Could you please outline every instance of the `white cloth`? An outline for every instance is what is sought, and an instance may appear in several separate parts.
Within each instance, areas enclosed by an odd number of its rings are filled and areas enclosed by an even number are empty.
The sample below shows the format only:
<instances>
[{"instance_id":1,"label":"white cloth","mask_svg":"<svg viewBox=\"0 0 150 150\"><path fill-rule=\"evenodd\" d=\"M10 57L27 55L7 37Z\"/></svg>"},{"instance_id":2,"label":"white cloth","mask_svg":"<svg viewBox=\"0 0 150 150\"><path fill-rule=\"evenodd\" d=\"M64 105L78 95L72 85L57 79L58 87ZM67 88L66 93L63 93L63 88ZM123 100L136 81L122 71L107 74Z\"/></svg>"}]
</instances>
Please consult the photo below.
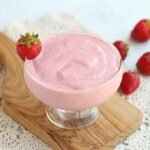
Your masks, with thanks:
<instances>
[{"instance_id":1,"label":"white cloth","mask_svg":"<svg viewBox=\"0 0 150 150\"><path fill-rule=\"evenodd\" d=\"M86 31L87 29L82 26L79 21L72 16L68 14L64 13L65 14L54 14L48 15L44 17L39 20L33 22L33 21L18 22L9 26L5 28L3 32L13 39L14 40L16 40L19 36L21 34L28 32L32 32L39 33L41 39L42 38L46 38L51 35L60 33L68 31ZM137 91L131 95L127 97L128 101L130 102L139 108L144 114L144 119L142 125L139 130L138 130L122 143L118 145L115 149L116 150L150 150L150 78L148 77L142 77L142 83ZM14 121L5 114L4 113L1 106L0 107L0 149L3 150L50 150L51 148L33 135L28 131ZM0 76L0 85L2 85L2 81L3 69L1 69ZM124 62L127 67L128 68L130 64L126 60L125 62ZM134 47L138 47L140 45L133 43Z\"/></svg>"}]
</instances>

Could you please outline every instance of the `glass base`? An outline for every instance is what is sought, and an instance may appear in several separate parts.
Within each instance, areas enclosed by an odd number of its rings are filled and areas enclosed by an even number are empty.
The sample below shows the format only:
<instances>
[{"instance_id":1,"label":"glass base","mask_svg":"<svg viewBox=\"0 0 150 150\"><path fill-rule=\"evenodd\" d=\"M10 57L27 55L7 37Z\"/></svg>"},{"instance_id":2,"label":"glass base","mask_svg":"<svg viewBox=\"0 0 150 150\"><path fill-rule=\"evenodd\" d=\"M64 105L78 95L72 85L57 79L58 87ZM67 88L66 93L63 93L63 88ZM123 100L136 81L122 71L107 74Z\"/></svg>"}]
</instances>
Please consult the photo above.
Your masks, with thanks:
<instances>
[{"instance_id":1,"label":"glass base","mask_svg":"<svg viewBox=\"0 0 150 150\"><path fill-rule=\"evenodd\" d=\"M95 107L81 111L71 111L67 110L59 109L52 108L48 106L46 110L46 114L49 121L50 121L55 125L60 128L67 129L73 129L85 127L93 123L96 119L98 115L99 111L98 107Z\"/></svg>"}]
</instances>

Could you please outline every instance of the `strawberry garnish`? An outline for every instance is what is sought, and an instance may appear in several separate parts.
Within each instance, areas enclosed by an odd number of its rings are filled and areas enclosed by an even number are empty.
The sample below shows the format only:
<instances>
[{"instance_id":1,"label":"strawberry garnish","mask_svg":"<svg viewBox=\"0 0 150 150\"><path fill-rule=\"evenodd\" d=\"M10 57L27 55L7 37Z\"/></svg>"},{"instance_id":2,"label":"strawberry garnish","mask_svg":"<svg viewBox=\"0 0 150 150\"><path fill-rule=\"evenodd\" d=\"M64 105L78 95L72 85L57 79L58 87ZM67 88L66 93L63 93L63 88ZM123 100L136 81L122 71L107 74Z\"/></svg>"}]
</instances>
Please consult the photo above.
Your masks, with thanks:
<instances>
[{"instance_id":1,"label":"strawberry garnish","mask_svg":"<svg viewBox=\"0 0 150 150\"><path fill-rule=\"evenodd\" d=\"M137 65L138 70L143 74L146 75L150 75L150 52L147 52L145 53L141 56L137 62L136 67Z\"/></svg>"},{"instance_id":2,"label":"strawberry garnish","mask_svg":"<svg viewBox=\"0 0 150 150\"><path fill-rule=\"evenodd\" d=\"M122 93L127 95L132 93L139 87L141 79L140 81L140 75L134 72L132 72L128 71L130 72L125 72L123 75L122 81L120 87L121 88L119 88Z\"/></svg>"},{"instance_id":3,"label":"strawberry garnish","mask_svg":"<svg viewBox=\"0 0 150 150\"><path fill-rule=\"evenodd\" d=\"M118 50L122 58L123 61L126 57L129 49L129 46L126 42L122 41L118 41L114 42L114 45Z\"/></svg>"},{"instance_id":4,"label":"strawberry garnish","mask_svg":"<svg viewBox=\"0 0 150 150\"><path fill-rule=\"evenodd\" d=\"M41 43L38 37L38 34L34 34L26 33L25 35L21 35L20 39L17 41L17 45L16 47L18 55L23 59L21 60L25 60L25 58L29 59L33 59L38 56L41 51L42 47L41 48Z\"/></svg>"},{"instance_id":5,"label":"strawberry garnish","mask_svg":"<svg viewBox=\"0 0 150 150\"><path fill-rule=\"evenodd\" d=\"M142 19L144 20L139 21L136 25L131 33L131 35L132 39L133 39L138 42L143 42L147 41L150 37L150 20L146 19Z\"/></svg>"}]
</instances>

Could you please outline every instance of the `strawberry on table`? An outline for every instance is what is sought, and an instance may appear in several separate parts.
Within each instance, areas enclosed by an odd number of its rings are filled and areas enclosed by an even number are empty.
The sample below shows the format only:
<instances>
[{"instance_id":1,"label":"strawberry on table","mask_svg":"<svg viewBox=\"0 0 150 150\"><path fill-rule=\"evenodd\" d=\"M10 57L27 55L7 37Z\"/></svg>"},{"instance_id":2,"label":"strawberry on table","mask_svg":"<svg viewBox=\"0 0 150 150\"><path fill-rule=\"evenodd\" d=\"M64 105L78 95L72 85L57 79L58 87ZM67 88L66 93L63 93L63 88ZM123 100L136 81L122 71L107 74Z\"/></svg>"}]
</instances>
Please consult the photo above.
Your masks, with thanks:
<instances>
[{"instance_id":1,"label":"strawberry on table","mask_svg":"<svg viewBox=\"0 0 150 150\"><path fill-rule=\"evenodd\" d=\"M136 67L137 65L138 70L143 74L146 75L150 75L150 52L147 52L145 53L141 56L137 62Z\"/></svg>"},{"instance_id":2,"label":"strawberry on table","mask_svg":"<svg viewBox=\"0 0 150 150\"><path fill-rule=\"evenodd\" d=\"M131 35L132 39L133 39L138 42L144 42L149 40L150 36L150 20L148 19L144 19L140 21L139 21L134 28L131 33Z\"/></svg>"},{"instance_id":3,"label":"strawberry on table","mask_svg":"<svg viewBox=\"0 0 150 150\"><path fill-rule=\"evenodd\" d=\"M120 85L120 88L119 88L122 93L127 95L133 93L139 86L141 81L140 76L140 75L134 72L132 72L128 71L130 72L125 72L123 75L122 81Z\"/></svg>"},{"instance_id":4,"label":"strawberry on table","mask_svg":"<svg viewBox=\"0 0 150 150\"><path fill-rule=\"evenodd\" d=\"M38 34L34 34L26 33L25 35L21 35L20 39L17 41L17 45L16 48L18 55L22 58L20 59L25 60L25 58L29 59L33 59L38 56L41 51L42 47L41 48L41 43L38 37Z\"/></svg>"},{"instance_id":5,"label":"strawberry on table","mask_svg":"<svg viewBox=\"0 0 150 150\"><path fill-rule=\"evenodd\" d=\"M114 45L118 50L122 58L123 61L126 57L129 49L129 46L126 42L122 41L117 41L113 43Z\"/></svg>"}]
</instances>

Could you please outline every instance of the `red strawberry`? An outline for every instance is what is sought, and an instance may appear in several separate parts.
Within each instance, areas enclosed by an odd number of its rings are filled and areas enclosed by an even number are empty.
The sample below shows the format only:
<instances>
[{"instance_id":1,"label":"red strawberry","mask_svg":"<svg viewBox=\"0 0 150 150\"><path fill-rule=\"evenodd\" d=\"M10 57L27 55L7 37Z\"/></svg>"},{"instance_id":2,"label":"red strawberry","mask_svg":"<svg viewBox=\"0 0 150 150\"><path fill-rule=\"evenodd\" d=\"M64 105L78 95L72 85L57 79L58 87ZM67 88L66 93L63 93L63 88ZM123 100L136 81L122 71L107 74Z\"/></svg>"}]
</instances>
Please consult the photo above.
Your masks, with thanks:
<instances>
[{"instance_id":1,"label":"red strawberry","mask_svg":"<svg viewBox=\"0 0 150 150\"><path fill-rule=\"evenodd\" d=\"M140 72L144 74L145 75L150 75L150 52L147 52L143 54L139 59L140 60L138 60L136 65Z\"/></svg>"},{"instance_id":2,"label":"red strawberry","mask_svg":"<svg viewBox=\"0 0 150 150\"><path fill-rule=\"evenodd\" d=\"M29 33L24 34L26 35L21 35L21 38L17 41L17 45L16 47L18 55L24 60L25 60L25 58L29 59L33 59L41 52L41 48L42 49L40 40L38 38L38 34L32 34L32 35Z\"/></svg>"},{"instance_id":3,"label":"red strawberry","mask_svg":"<svg viewBox=\"0 0 150 150\"><path fill-rule=\"evenodd\" d=\"M142 19L144 20L139 21L136 25L131 33L131 37L136 41L139 42L143 42L147 41L150 37L150 20L146 19Z\"/></svg>"},{"instance_id":4,"label":"red strawberry","mask_svg":"<svg viewBox=\"0 0 150 150\"><path fill-rule=\"evenodd\" d=\"M120 87L120 91L125 94L127 95L132 93L139 87L140 83L140 78L139 74L138 74L134 72L125 72L123 75L122 81Z\"/></svg>"},{"instance_id":5,"label":"red strawberry","mask_svg":"<svg viewBox=\"0 0 150 150\"><path fill-rule=\"evenodd\" d=\"M115 44L114 45L118 50L119 51L122 58L123 61L125 58L126 58L128 50L129 50L129 45L123 41L117 41L113 43Z\"/></svg>"}]
</instances>

